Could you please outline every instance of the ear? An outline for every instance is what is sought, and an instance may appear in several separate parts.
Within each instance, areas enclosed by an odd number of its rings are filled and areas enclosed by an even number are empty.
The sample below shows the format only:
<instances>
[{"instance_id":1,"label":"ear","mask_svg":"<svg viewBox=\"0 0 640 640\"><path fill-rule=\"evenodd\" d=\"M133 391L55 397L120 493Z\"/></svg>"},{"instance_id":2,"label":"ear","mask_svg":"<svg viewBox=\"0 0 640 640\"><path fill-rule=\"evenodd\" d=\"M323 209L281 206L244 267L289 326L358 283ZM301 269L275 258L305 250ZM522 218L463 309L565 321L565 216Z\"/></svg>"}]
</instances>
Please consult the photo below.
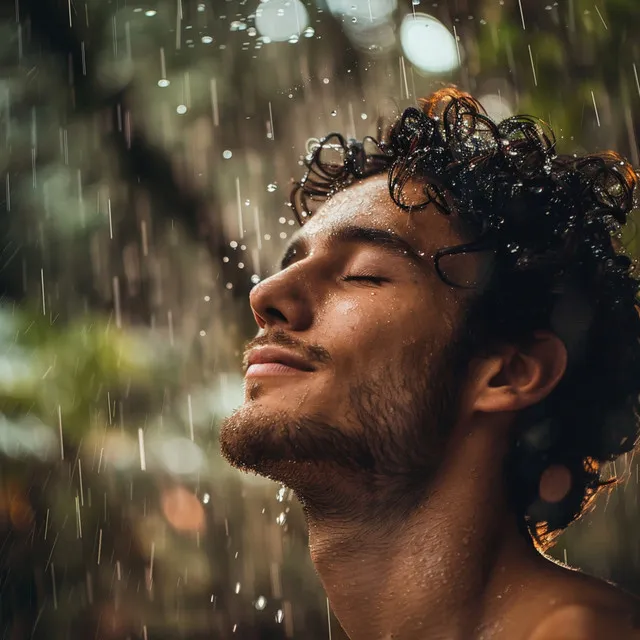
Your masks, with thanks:
<instances>
[{"instance_id":1,"label":"ear","mask_svg":"<svg viewBox=\"0 0 640 640\"><path fill-rule=\"evenodd\" d=\"M539 331L534 333L531 343L524 347L509 345L501 348L499 352L487 357L477 359L472 365L470 372L469 400L471 411L488 413L517 411L540 402L551 393L565 373L567 364L567 351L563 342L554 334L548 331Z\"/></svg>"}]
</instances>

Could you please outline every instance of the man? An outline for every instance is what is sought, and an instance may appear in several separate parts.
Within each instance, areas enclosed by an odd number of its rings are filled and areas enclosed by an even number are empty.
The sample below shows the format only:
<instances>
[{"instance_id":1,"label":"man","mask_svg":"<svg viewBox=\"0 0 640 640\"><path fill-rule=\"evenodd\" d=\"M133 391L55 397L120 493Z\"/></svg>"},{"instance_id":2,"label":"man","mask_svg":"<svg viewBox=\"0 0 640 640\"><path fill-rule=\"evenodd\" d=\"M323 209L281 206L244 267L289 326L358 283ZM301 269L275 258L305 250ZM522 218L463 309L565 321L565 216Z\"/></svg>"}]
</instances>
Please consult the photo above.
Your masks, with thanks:
<instances>
[{"instance_id":1,"label":"man","mask_svg":"<svg viewBox=\"0 0 640 640\"><path fill-rule=\"evenodd\" d=\"M599 464L633 448L638 434L637 412L640 387L640 320L634 303L638 288L629 259L615 252L612 237L632 209L636 174L613 152L581 158L557 156L551 132L531 117L514 117L495 125L469 95L446 88L406 110L381 140L347 141L336 133L324 139L307 160L308 172L292 193L293 208L302 225L284 257L281 271L254 287L250 300L259 331L245 355L246 396L244 405L225 421L220 434L222 451L231 464L289 485L301 500L308 521L311 556L338 619L352 640L397 639L587 640L593 638L640 638L637 599L613 586L553 563L537 552L583 511L599 487Z\"/></svg>"}]
</instances>

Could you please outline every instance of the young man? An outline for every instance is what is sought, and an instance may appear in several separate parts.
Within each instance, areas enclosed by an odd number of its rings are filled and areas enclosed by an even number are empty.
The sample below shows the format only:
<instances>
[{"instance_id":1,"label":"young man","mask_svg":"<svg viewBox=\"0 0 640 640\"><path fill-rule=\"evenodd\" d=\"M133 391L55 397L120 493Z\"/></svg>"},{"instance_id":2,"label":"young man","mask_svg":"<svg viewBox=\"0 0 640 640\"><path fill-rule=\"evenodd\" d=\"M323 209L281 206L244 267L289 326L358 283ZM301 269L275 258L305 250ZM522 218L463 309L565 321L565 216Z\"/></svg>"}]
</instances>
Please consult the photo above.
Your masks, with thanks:
<instances>
[{"instance_id":1,"label":"young man","mask_svg":"<svg viewBox=\"0 0 640 640\"><path fill-rule=\"evenodd\" d=\"M254 287L250 300L259 331L245 353L246 401L223 425L220 436L223 453L232 465L270 477L296 490L308 520L311 556L337 616L351 640L397 639L574 640L639 638L638 600L612 586L549 561L537 551L580 514L599 487L599 464L632 449L638 434L637 410L640 387L640 319L634 302L638 290L629 259L615 252L613 236L632 208L636 174L613 152L580 158L556 156L552 134L541 122L522 116L494 124L470 96L447 88L407 109L381 140L347 141L336 133L326 138L307 160L308 172L294 190L291 204L302 226L283 258L281 271Z\"/></svg>"}]
</instances>

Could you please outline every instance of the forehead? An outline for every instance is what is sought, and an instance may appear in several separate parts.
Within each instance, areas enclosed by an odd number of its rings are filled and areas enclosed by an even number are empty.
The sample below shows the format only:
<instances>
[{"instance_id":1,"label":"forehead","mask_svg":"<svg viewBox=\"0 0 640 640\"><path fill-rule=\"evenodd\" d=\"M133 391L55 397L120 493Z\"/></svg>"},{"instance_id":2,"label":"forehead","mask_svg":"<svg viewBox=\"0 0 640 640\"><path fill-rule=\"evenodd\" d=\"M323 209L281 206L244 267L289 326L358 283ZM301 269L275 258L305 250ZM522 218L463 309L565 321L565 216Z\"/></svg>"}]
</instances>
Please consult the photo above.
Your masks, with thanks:
<instances>
[{"instance_id":1,"label":"forehead","mask_svg":"<svg viewBox=\"0 0 640 640\"><path fill-rule=\"evenodd\" d=\"M416 249L430 253L442 247L459 243L460 237L454 232L449 218L431 206L410 212L397 206L390 197L386 174L368 178L352 185L336 194L324 203L296 235L305 237L311 240L315 238L320 239L331 234L332 230L348 224L384 229L394 232L411 243ZM420 184L408 186L420 190Z\"/></svg>"}]
</instances>

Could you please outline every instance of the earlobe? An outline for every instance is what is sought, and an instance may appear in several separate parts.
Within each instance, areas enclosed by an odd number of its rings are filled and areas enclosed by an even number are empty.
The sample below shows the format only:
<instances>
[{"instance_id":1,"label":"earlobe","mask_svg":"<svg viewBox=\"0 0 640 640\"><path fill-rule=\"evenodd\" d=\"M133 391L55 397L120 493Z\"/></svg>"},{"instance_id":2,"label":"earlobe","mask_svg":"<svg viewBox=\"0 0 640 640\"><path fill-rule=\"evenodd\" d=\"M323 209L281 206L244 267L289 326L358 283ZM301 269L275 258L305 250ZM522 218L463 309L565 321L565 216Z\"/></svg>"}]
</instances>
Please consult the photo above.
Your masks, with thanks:
<instances>
[{"instance_id":1,"label":"earlobe","mask_svg":"<svg viewBox=\"0 0 640 640\"><path fill-rule=\"evenodd\" d=\"M539 331L534 334L530 343L523 347L505 346L497 353L477 361L474 365L471 378L472 410L487 413L517 411L540 402L552 392L564 375L567 364L567 351L563 342L553 333L546 331Z\"/></svg>"}]
</instances>

